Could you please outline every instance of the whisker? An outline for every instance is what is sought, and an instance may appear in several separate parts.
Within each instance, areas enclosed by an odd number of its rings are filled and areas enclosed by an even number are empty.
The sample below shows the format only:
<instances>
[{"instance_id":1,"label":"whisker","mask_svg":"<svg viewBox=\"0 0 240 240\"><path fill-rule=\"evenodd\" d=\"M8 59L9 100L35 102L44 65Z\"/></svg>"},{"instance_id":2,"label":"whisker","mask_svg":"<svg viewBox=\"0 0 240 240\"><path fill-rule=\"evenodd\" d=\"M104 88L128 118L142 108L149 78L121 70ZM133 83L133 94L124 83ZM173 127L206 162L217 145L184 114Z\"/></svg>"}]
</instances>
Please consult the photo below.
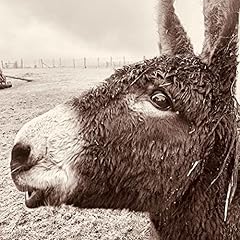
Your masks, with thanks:
<instances>
[{"instance_id":1,"label":"whisker","mask_svg":"<svg viewBox=\"0 0 240 240\"><path fill-rule=\"evenodd\" d=\"M18 171L22 168L24 167L20 166L16 168L14 168L11 172L11 174L13 174Z\"/></svg>"},{"instance_id":2,"label":"whisker","mask_svg":"<svg viewBox=\"0 0 240 240\"><path fill-rule=\"evenodd\" d=\"M211 183L210 186L211 187L217 180L221 175L223 172L226 166L228 158L229 158L229 156L231 153L234 146L235 140L235 138L232 138L231 143L228 149L228 151L225 157L222 165L220 170L218 174Z\"/></svg>"},{"instance_id":3,"label":"whisker","mask_svg":"<svg viewBox=\"0 0 240 240\"><path fill-rule=\"evenodd\" d=\"M200 162L200 160L196 161L193 165L193 166L190 170L187 175L189 177L193 171L197 166Z\"/></svg>"}]
</instances>

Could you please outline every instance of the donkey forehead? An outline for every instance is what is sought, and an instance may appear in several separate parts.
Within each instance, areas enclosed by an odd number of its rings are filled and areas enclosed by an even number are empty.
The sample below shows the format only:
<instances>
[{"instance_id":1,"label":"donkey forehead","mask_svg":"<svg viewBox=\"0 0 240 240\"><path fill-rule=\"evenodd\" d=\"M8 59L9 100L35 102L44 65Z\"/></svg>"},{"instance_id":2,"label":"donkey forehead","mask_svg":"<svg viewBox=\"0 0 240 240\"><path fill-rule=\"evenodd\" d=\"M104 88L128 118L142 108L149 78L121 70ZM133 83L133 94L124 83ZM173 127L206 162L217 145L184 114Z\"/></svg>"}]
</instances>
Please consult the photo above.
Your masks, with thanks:
<instances>
[{"instance_id":1,"label":"donkey forehead","mask_svg":"<svg viewBox=\"0 0 240 240\"><path fill-rule=\"evenodd\" d=\"M132 92L141 94L145 91L151 90L147 93L151 93L159 88L164 88L170 95L176 103L182 105L182 108L189 108L188 104L192 104L191 101L195 99L196 103L202 102L202 103L211 101L212 97L217 96L218 87L215 85L219 82L209 69L207 65L202 62L198 57L186 55L170 56L164 55L163 56L145 61L137 64L130 65L118 70L107 80L108 84L107 88L109 93L113 98L122 94L124 95ZM194 106L191 111L197 110ZM102 91L100 89L101 94L102 96Z\"/></svg>"},{"instance_id":2,"label":"donkey forehead","mask_svg":"<svg viewBox=\"0 0 240 240\"><path fill-rule=\"evenodd\" d=\"M183 55L171 56L163 55L163 56L148 60L146 60L143 62L127 66L121 69L116 70L115 74L108 80L113 80L117 82L125 83L128 85L138 85L145 88L148 83L156 84L160 84L180 82L187 85L191 84L197 87L202 86L207 84L212 85L216 83L215 77L208 68L208 66L201 61L198 57L190 55Z\"/></svg>"},{"instance_id":3,"label":"donkey forehead","mask_svg":"<svg viewBox=\"0 0 240 240\"><path fill-rule=\"evenodd\" d=\"M70 104L82 114L89 113L96 115L100 109L110 106L116 105L116 100L125 99L125 96L131 93L138 95L150 89L154 89L163 86L169 93L177 105L181 106L179 110L176 107L176 111L184 111L191 108L190 112L197 112L200 106L203 109L205 103L211 101L211 95L208 94L213 88L218 89L212 86L215 83L214 76L205 64L201 62L201 60L195 56L180 55L171 57L171 56L164 55L142 62L128 65L116 70L114 74L109 77L104 83L96 88L84 93L84 94L77 98L73 98ZM203 104L194 104L202 101ZM198 100L193 103L194 98Z\"/></svg>"}]
</instances>

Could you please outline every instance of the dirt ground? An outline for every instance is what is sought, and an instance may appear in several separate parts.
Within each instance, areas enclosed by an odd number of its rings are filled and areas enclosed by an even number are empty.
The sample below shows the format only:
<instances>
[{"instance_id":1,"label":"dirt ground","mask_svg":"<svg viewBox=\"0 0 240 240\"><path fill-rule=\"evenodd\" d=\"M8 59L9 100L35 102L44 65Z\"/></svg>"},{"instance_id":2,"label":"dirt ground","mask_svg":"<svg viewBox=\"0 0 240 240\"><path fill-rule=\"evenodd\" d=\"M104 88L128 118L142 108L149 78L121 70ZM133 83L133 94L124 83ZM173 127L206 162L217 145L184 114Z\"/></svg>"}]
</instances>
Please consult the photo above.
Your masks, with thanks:
<instances>
[{"instance_id":1,"label":"dirt ground","mask_svg":"<svg viewBox=\"0 0 240 240\"><path fill-rule=\"evenodd\" d=\"M97 84L106 77L111 74L112 70L106 69L24 69L22 70L10 70L4 71L4 75L9 75L33 79L34 81L30 83L16 80L12 80L13 87L8 89L0 90L0 179L0 240L37 240L50 239L58 240L62 239L66 240L71 239L87 240L98 239L121 240L134 239L156 239L155 233L153 229L146 213L134 213L126 210L120 211L116 210L88 209L78 209L68 206L64 206L60 208L43 207L33 210L26 208L23 193L17 191L11 179L9 166L10 160L10 153L15 135L22 125L31 119L43 113L72 96L77 96L80 92Z\"/></svg>"}]
</instances>

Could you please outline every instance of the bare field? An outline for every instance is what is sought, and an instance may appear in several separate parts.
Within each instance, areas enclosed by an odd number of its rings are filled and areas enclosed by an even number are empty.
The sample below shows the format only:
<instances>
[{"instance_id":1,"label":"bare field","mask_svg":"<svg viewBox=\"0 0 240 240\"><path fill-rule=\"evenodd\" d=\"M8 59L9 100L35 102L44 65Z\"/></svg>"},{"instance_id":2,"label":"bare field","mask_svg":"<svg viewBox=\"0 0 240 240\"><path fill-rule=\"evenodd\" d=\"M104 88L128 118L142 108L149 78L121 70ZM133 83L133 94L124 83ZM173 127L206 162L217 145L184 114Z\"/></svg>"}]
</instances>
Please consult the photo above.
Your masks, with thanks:
<instances>
[{"instance_id":1,"label":"bare field","mask_svg":"<svg viewBox=\"0 0 240 240\"><path fill-rule=\"evenodd\" d=\"M126 239L156 239L155 234L148 217L146 213L135 213L125 210L121 211L115 210L91 209L78 209L68 206L64 206L60 208L43 207L33 210L26 208L24 202L24 197L23 193L18 192L11 179L9 166L10 160L10 153L15 135L22 125L31 119L43 113L72 96L78 96L80 92L89 88L95 85L112 73L112 70L106 69L25 69L21 70L6 70L3 74L34 79L31 83L15 80L12 81L13 87L9 89L0 90L0 162L0 240L17 240L70 239L88 240L97 239Z\"/></svg>"}]
</instances>

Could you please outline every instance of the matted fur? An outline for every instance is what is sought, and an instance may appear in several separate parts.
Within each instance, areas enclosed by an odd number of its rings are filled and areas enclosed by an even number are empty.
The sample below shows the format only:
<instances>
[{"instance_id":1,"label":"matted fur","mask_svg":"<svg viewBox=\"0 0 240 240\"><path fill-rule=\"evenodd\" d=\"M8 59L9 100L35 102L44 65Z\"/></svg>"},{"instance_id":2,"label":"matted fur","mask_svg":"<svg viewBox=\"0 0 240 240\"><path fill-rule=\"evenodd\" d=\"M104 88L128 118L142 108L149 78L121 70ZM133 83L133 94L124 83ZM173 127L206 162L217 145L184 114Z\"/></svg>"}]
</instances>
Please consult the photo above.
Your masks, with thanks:
<instances>
[{"instance_id":1,"label":"matted fur","mask_svg":"<svg viewBox=\"0 0 240 240\"><path fill-rule=\"evenodd\" d=\"M66 113L56 108L41 118L42 129L37 129L37 119L30 122L19 134L16 144L22 144L21 139L26 140L22 149L25 159L19 158L13 149L11 165L22 163L19 169L12 168L12 177L19 189L30 191L34 186L28 181L21 178L22 174L30 179L38 179L46 174L44 170L36 175L30 170L40 164L37 159L46 146L40 144L46 124L51 115L51 122L64 122L67 116L74 116L77 125L70 131L80 138L79 147L68 149L67 160L61 158L60 165L65 166L65 161L69 161L68 176L74 176L74 187L61 198L62 192L58 191L60 185L49 185L47 180L40 188L35 187L41 197L37 205L50 205L69 204L79 207L100 208L127 208L137 211L148 211L161 239L240 239L240 213L239 188L237 188L238 158L236 150L238 138L236 117L237 111L234 94L237 61L236 56L237 45L236 30L238 18L239 1L230 0L231 5L222 5L223 1L205 1L206 37L203 53L200 57L194 55L189 41L174 12L173 1L162 0L159 4L163 15L159 19L160 38L164 55L119 69L100 86L70 100L63 105ZM164 109L153 104L151 97L159 92L170 101L169 108ZM57 138L64 130L59 128L56 138L50 133L43 137L56 140L54 146L61 148L61 139ZM207 25L214 12L225 30L215 30L220 26L213 21ZM56 171L56 166L48 169L49 179ZM218 36L214 42L209 32L216 32ZM57 155L45 156L46 164ZM40 149L31 153L29 158L26 149ZM153 112L145 108L150 104L156 108ZM66 136L64 142L73 141L72 136ZM227 9L228 14L223 15L223 9ZM232 26L227 27L224 21ZM169 30L169 34L161 29ZM170 27L169 19L173 20ZM28 134L34 132L34 137Z\"/></svg>"}]
</instances>

